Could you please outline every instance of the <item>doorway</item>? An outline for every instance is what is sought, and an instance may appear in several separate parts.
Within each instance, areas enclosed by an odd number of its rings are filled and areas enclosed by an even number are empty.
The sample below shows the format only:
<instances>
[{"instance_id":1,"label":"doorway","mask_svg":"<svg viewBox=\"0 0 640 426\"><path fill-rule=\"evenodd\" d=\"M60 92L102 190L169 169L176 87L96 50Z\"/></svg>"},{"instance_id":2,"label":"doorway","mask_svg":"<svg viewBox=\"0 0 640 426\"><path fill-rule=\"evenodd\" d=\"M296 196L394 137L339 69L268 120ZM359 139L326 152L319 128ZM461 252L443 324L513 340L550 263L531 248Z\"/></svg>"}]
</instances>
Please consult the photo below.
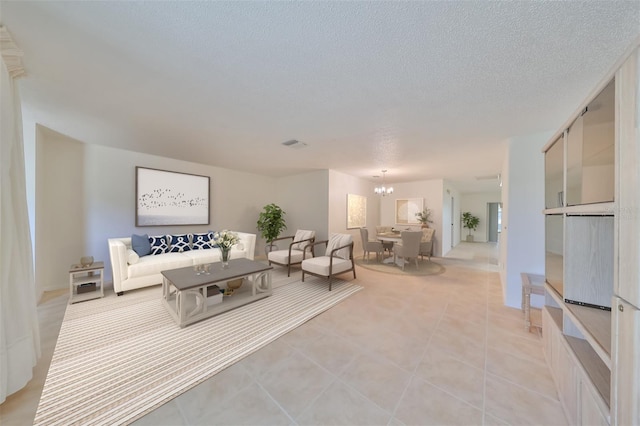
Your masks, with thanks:
<instances>
[{"instance_id":1,"label":"doorway","mask_svg":"<svg viewBox=\"0 0 640 426\"><path fill-rule=\"evenodd\" d=\"M451 220L451 225L450 230L451 228L450 243L452 249L454 246L454 198L455 197L451 196L451 207L450 212L451 210L451 215L450 222Z\"/></svg>"},{"instance_id":2,"label":"doorway","mask_svg":"<svg viewBox=\"0 0 640 426\"><path fill-rule=\"evenodd\" d=\"M488 231L487 241L492 242L498 242L499 235L501 226L501 203L495 202L487 203L487 212L488 222L487 233Z\"/></svg>"}]
</instances>

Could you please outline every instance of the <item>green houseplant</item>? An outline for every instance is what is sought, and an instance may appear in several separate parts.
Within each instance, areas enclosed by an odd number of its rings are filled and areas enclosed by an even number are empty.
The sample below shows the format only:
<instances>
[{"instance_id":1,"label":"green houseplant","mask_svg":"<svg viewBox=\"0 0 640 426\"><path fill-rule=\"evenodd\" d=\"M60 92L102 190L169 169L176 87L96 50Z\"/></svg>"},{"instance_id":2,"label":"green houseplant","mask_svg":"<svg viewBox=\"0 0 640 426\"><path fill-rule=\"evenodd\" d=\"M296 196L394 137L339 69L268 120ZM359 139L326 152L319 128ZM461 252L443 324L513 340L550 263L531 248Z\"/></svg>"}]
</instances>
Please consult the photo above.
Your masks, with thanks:
<instances>
[{"instance_id":1,"label":"green houseplant","mask_svg":"<svg viewBox=\"0 0 640 426\"><path fill-rule=\"evenodd\" d=\"M267 245L265 249L267 253L274 249L273 239L274 241L286 227L284 216L286 214L280 207L272 203L263 207L263 211L259 213L259 218L257 222L257 227L260 232L262 237L267 241Z\"/></svg>"},{"instance_id":2,"label":"green houseplant","mask_svg":"<svg viewBox=\"0 0 640 426\"><path fill-rule=\"evenodd\" d=\"M471 235L471 230L475 231L477 229L480 219L469 212L464 212L462 216L463 227L469 229L468 237L465 239L471 243L474 239L473 235Z\"/></svg>"},{"instance_id":3,"label":"green houseplant","mask_svg":"<svg viewBox=\"0 0 640 426\"><path fill-rule=\"evenodd\" d=\"M432 212L430 209L426 208L421 212L419 212L415 214L417 220L421 223L423 228L429 227L428 226L428 224L433 222L430 217L431 217Z\"/></svg>"}]
</instances>

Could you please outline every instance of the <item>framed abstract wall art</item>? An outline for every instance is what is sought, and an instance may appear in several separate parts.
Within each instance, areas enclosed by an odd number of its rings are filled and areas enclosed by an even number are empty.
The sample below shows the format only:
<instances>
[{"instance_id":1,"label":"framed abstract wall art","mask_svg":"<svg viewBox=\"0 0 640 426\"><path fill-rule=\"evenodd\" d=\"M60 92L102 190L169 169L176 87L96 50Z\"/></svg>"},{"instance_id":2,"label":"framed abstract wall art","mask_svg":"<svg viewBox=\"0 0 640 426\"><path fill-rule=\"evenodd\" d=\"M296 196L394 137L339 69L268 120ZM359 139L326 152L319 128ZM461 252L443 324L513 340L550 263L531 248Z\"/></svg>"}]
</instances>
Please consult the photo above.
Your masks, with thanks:
<instances>
[{"instance_id":1,"label":"framed abstract wall art","mask_svg":"<svg viewBox=\"0 0 640 426\"><path fill-rule=\"evenodd\" d=\"M423 208L423 198L412 198L410 199L396 199L395 202L395 223L400 225L415 224L419 224L420 222L416 217L416 213L422 212Z\"/></svg>"},{"instance_id":2,"label":"framed abstract wall art","mask_svg":"<svg viewBox=\"0 0 640 426\"><path fill-rule=\"evenodd\" d=\"M210 221L209 213L210 207L210 177L148 168L136 167L136 227L151 226L180 225L208 225Z\"/></svg>"},{"instance_id":3,"label":"framed abstract wall art","mask_svg":"<svg viewBox=\"0 0 640 426\"><path fill-rule=\"evenodd\" d=\"M347 229L360 228L366 226L366 208L367 198L364 196L353 194L347 194Z\"/></svg>"}]
</instances>

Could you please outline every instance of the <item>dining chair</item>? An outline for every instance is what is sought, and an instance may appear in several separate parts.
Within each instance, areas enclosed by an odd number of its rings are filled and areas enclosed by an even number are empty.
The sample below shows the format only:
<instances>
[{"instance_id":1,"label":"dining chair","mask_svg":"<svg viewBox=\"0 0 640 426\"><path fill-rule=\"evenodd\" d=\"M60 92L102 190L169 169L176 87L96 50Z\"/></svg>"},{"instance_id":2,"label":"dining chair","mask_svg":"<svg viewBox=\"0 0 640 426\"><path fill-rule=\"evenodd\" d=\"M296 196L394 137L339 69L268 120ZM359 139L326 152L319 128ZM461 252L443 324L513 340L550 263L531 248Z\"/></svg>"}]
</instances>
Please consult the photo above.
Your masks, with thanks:
<instances>
[{"instance_id":1,"label":"dining chair","mask_svg":"<svg viewBox=\"0 0 640 426\"><path fill-rule=\"evenodd\" d=\"M411 259L415 259L416 270L418 266L417 260L420 249L420 243L423 233L420 231L401 231L401 238L402 242L394 244L393 250L394 254L394 263L396 263L397 256L403 258L402 268L404 271L405 264Z\"/></svg>"},{"instance_id":2,"label":"dining chair","mask_svg":"<svg viewBox=\"0 0 640 426\"><path fill-rule=\"evenodd\" d=\"M383 253L383 243L379 241L375 240L369 240L368 228L362 227L364 228L360 228L360 232L362 241L363 249L363 260L366 258L367 261L369 261L369 256L370 252L376 252L376 261L379 262Z\"/></svg>"},{"instance_id":3,"label":"dining chair","mask_svg":"<svg viewBox=\"0 0 640 426\"><path fill-rule=\"evenodd\" d=\"M379 234L384 234L392 232L393 227L389 226L376 226L376 233ZM384 253L384 249L388 251L390 255L392 254L393 244L395 244L391 241L382 241L383 249L383 255Z\"/></svg>"},{"instance_id":4,"label":"dining chair","mask_svg":"<svg viewBox=\"0 0 640 426\"><path fill-rule=\"evenodd\" d=\"M425 255L428 256L428 260L430 260L433 253L433 240L435 232L435 228L422 228L422 235L423 233L420 243L420 248L419 253L423 261Z\"/></svg>"}]
</instances>

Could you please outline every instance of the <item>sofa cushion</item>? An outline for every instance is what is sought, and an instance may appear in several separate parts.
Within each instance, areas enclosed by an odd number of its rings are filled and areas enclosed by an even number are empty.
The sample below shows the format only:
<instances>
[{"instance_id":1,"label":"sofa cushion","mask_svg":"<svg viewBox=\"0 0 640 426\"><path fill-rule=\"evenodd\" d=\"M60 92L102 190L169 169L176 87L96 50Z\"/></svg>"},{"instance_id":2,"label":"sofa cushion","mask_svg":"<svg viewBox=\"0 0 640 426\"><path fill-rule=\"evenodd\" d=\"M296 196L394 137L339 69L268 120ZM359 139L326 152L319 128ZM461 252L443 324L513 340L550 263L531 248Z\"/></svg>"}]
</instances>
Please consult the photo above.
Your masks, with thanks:
<instances>
[{"instance_id":1,"label":"sofa cushion","mask_svg":"<svg viewBox=\"0 0 640 426\"><path fill-rule=\"evenodd\" d=\"M181 253L165 253L161 255L140 257L138 263L128 266L128 277L133 278L156 274L159 274L161 271L185 267L193 265L193 261Z\"/></svg>"},{"instance_id":2,"label":"sofa cushion","mask_svg":"<svg viewBox=\"0 0 640 426\"><path fill-rule=\"evenodd\" d=\"M130 249L128 249L127 252L127 262L129 265L134 264L138 262L140 257L139 256L134 250Z\"/></svg>"},{"instance_id":3,"label":"sofa cushion","mask_svg":"<svg viewBox=\"0 0 640 426\"><path fill-rule=\"evenodd\" d=\"M145 256L151 254L151 247L150 240L147 234L140 235L132 234L131 238L131 242L132 248L139 256Z\"/></svg>"},{"instance_id":4,"label":"sofa cushion","mask_svg":"<svg viewBox=\"0 0 640 426\"><path fill-rule=\"evenodd\" d=\"M149 239L151 247L151 255L155 255L167 253L169 248L167 242L166 235L160 235L158 236L150 236Z\"/></svg>"},{"instance_id":5,"label":"sofa cushion","mask_svg":"<svg viewBox=\"0 0 640 426\"><path fill-rule=\"evenodd\" d=\"M328 256L321 256L304 260L302 263L302 270L322 276L329 276L330 262L331 258ZM334 256L332 266L332 274L335 274L349 270L352 266L352 261L343 259Z\"/></svg>"},{"instance_id":6,"label":"sofa cushion","mask_svg":"<svg viewBox=\"0 0 640 426\"><path fill-rule=\"evenodd\" d=\"M192 250L200 250L209 249L213 248L211 242L211 233L193 233L192 236Z\"/></svg>"},{"instance_id":7,"label":"sofa cushion","mask_svg":"<svg viewBox=\"0 0 640 426\"><path fill-rule=\"evenodd\" d=\"M303 251L297 250L291 250L291 262L289 262L289 249L285 250L278 250L269 252L268 256L268 260L280 264L290 264L288 263L294 264L302 262L303 258Z\"/></svg>"},{"instance_id":8,"label":"sofa cushion","mask_svg":"<svg viewBox=\"0 0 640 426\"><path fill-rule=\"evenodd\" d=\"M169 243L169 252L179 252L179 253L191 250L190 239L190 234L181 234L177 235L167 235L167 240Z\"/></svg>"},{"instance_id":9,"label":"sofa cushion","mask_svg":"<svg viewBox=\"0 0 640 426\"><path fill-rule=\"evenodd\" d=\"M201 264L219 262L221 258L220 250L207 249L205 250L192 250L188 252L184 252L183 255L191 260L193 264Z\"/></svg>"}]
</instances>

